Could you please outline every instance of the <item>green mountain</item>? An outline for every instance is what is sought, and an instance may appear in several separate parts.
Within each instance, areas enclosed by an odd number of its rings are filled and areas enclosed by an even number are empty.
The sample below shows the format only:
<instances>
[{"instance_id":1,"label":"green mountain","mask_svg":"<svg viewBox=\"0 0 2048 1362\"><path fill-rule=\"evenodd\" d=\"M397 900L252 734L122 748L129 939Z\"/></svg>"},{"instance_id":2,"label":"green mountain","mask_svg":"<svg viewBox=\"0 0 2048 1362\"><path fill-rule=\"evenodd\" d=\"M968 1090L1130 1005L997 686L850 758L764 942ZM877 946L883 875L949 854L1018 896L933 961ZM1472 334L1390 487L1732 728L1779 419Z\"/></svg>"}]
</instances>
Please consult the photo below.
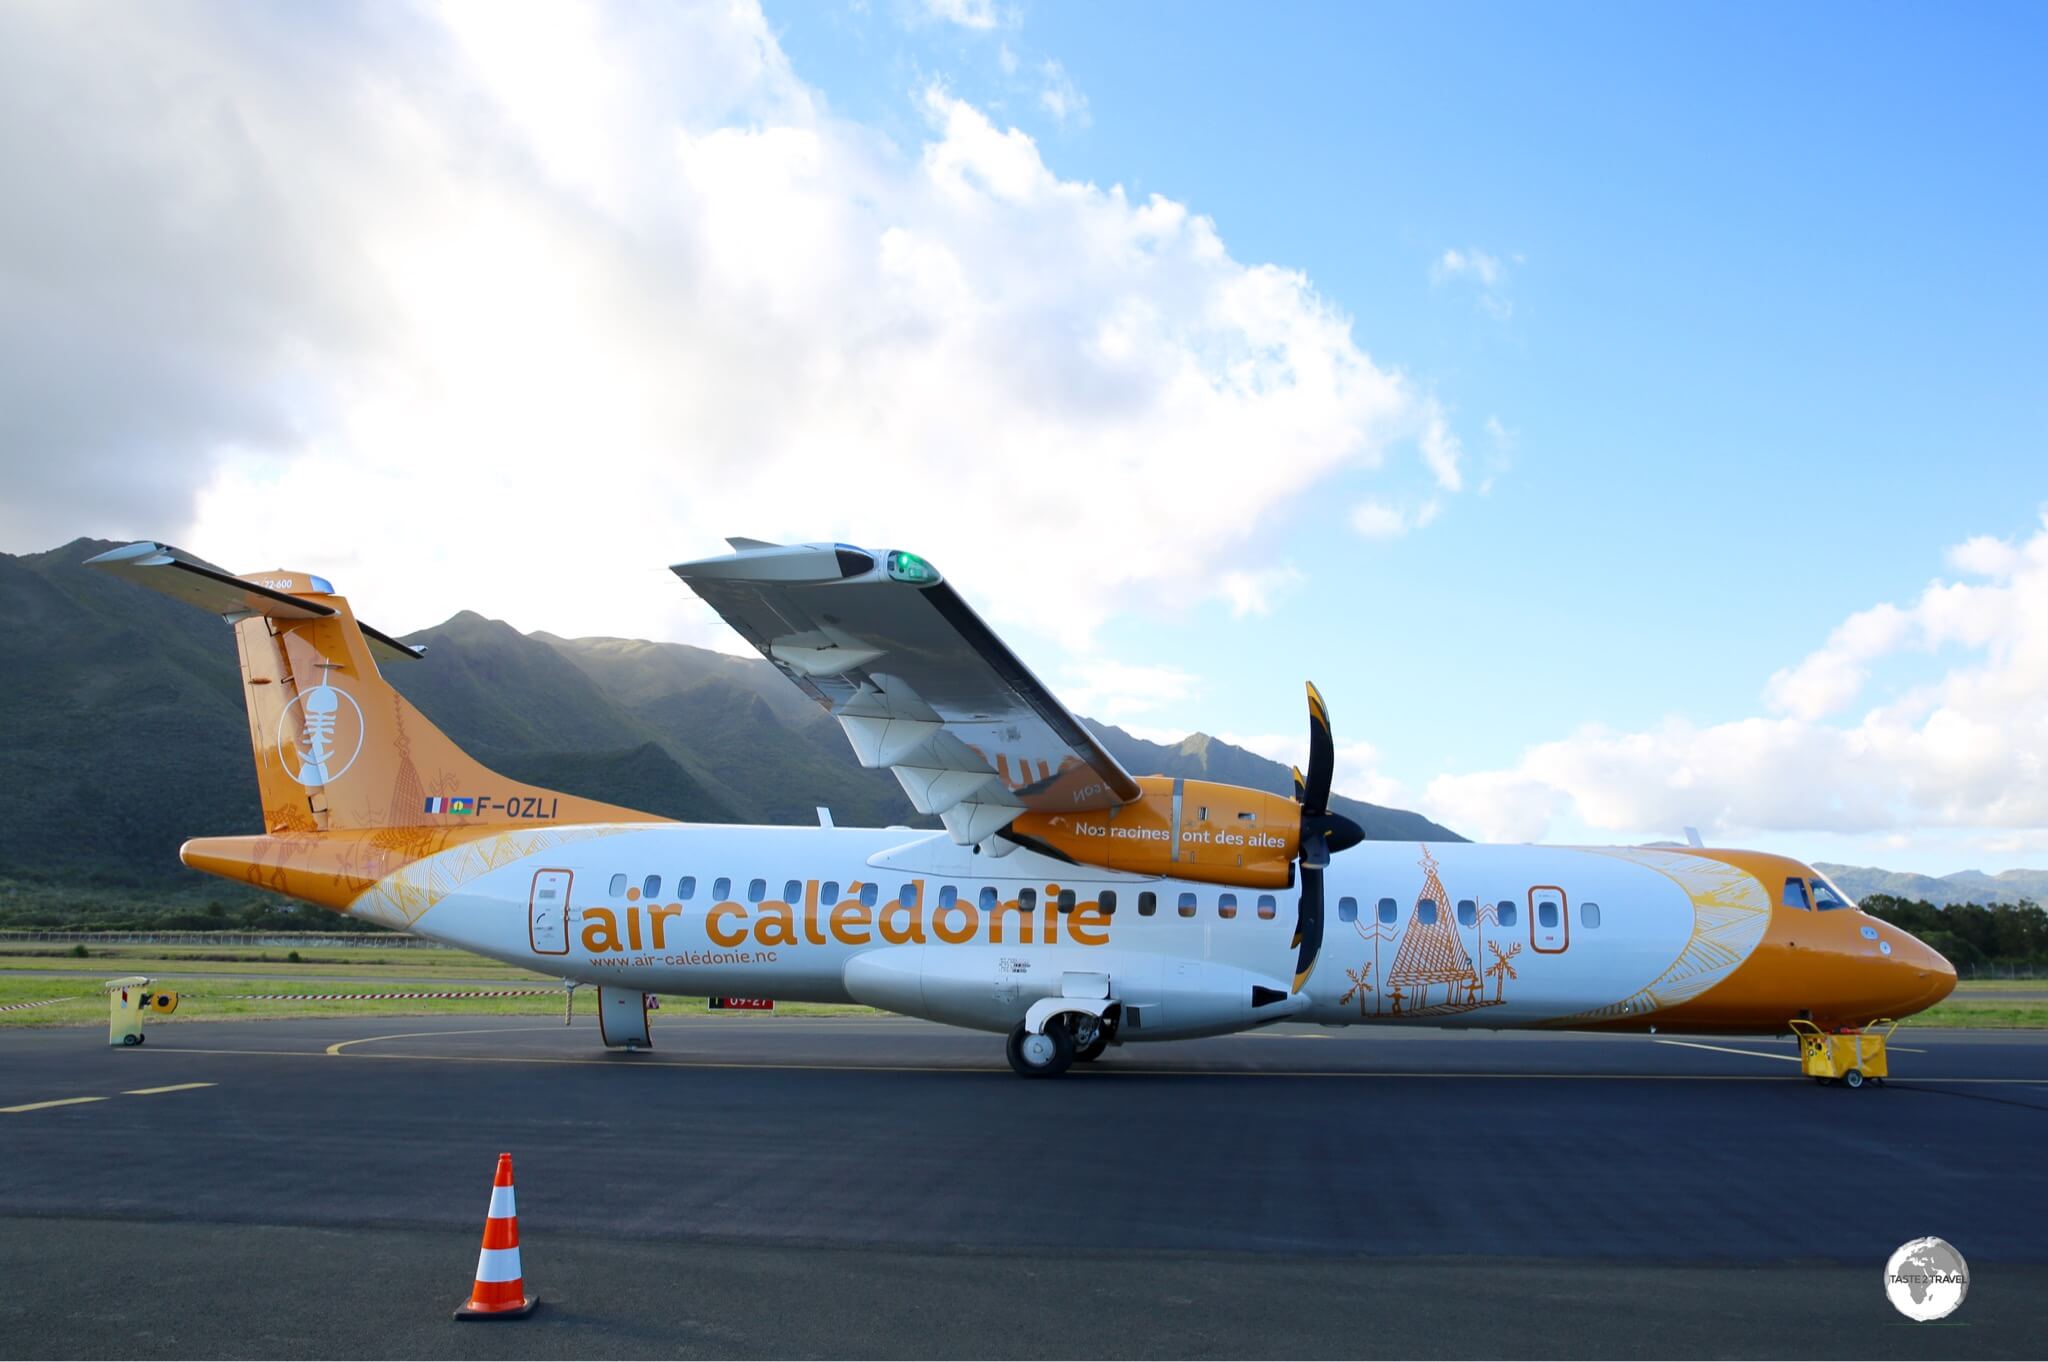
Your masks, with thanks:
<instances>
[{"instance_id":1,"label":"green mountain","mask_svg":"<svg viewBox=\"0 0 2048 1362\"><path fill-rule=\"evenodd\" d=\"M188 836L261 831L231 631L206 614L81 567L111 543L81 539L46 553L0 557L0 624L11 644L12 666L0 700L0 910L38 901L119 905L135 900L194 902L250 896L178 865L176 849ZM456 741L511 777L692 821L809 824L824 804L841 825L938 825L914 814L891 775L859 767L837 724L764 661L675 644L523 633L465 611L407 639L429 649L425 661L387 665L387 678ZM1292 789L1288 768L1199 734L1174 747L1143 742L1113 727L1090 724L1109 750L1133 772L1227 781L1283 793ZM1333 802L1376 838L1456 840L1456 835L1414 814L1338 798Z\"/></svg>"},{"instance_id":2,"label":"green mountain","mask_svg":"<svg viewBox=\"0 0 2048 1362\"><path fill-rule=\"evenodd\" d=\"M1200 733L1192 734L1177 745L1169 746L1140 740L1115 727L1082 720L1121 764L1134 773L1166 775L1228 783L1292 796L1293 787L1291 767ZM1330 802L1334 810L1355 819L1370 840L1457 841L1467 840L1418 814L1365 803L1333 792Z\"/></svg>"},{"instance_id":3,"label":"green mountain","mask_svg":"<svg viewBox=\"0 0 2048 1362\"><path fill-rule=\"evenodd\" d=\"M2012 869L1995 875L1977 870L1967 870L1940 877L1818 862L1813 865L1854 901L1877 894L1947 906L1964 902L1989 905L2028 902L2048 904L2048 870Z\"/></svg>"}]
</instances>

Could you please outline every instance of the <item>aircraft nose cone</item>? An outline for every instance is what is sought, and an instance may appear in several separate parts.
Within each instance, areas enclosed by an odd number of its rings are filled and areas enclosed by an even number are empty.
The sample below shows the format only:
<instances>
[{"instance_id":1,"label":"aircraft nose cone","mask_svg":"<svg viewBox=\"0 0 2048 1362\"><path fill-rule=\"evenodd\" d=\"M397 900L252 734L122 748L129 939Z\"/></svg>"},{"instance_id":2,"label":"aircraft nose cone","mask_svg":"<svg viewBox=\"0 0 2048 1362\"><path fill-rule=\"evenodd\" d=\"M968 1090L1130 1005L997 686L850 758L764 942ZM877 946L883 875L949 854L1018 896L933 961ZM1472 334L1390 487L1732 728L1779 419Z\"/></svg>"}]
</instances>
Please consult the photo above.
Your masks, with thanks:
<instances>
[{"instance_id":1,"label":"aircraft nose cone","mask_svg":"<svg viewBox=\"0 0 2048 1362\"><path fill-rule=\"evenodd\" d=\"M1937 951L1910 934L1898 933L1904 939L1896 943L1891 957L1900 999L1894 1015L1905 1016L1930 1008L1950 995L1958 983L1954 965Z\"/></svg>"}]
</instances>

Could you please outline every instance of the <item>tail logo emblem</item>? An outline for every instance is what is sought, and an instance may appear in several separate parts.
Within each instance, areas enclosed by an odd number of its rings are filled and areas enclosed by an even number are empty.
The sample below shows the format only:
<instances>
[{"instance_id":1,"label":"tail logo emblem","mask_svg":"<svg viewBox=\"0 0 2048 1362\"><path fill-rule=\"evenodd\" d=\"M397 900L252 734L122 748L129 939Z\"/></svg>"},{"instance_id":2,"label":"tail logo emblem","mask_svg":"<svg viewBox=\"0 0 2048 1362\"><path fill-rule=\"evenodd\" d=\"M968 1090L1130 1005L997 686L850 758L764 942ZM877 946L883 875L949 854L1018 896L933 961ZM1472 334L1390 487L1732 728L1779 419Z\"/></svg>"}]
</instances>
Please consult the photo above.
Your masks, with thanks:
<instances>
[{"instance_id":1,"label":"tail logo emblem","mask_svg":"<svg viewBox=\"0 0 2048 1362\"><path fill-rule=\"evenodd\" d=\"M361 751L366 726L359 705L349 693L328 683L307 689L287 704L280 717L277 746L286 774L304 787L322 786L340 778L351 767Z\"/></svg>"}]
</instances>

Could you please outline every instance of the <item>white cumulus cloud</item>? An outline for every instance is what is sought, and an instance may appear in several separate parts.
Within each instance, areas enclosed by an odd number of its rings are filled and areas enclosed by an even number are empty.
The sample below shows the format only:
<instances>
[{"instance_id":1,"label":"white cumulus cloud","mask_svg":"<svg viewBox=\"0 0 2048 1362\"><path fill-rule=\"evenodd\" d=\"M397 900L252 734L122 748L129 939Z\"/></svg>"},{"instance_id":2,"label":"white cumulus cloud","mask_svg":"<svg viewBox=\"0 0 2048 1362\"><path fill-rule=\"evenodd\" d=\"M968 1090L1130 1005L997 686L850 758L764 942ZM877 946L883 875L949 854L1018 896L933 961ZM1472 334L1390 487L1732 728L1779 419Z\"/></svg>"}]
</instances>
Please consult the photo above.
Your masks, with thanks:
<instances>
[{"instance_id":1,"label":"white cumulus cloud","mask_svg":"<svg viewBox=\"0 0 2048 1362\"><path fill-rule=\"evenodd\" d=\"M1041 66L1042 85L1039 94L1039 105L1062 124L1071 123L1084 126L1090 121L1087 98L1076 86L1059 61L1048 59Z\"/></svg>"},{"instance_id":2,"label":"white cumulus cloud","mask_svg":"<svg viewBox=\"0 0 2048 1362\"><path fill-rule=\"evenodd\" d=\"M1413 530L1424 528L1433 523L1441 511L1441 504L1432 498L1412 508L1404 508L1376 500L1367 500L1354 508L1351 519L1353 527L1363 538L1381 540L1397 538Z\"/></svg>"},{"instance_id":3,"label":"white cumulus cloud","mask_svg":"<svg viewBox=\"0 0 2048 1362\"><path fill-rule=\"evenodd\" d=\"M1372 468L1430 424L1427 399L1360 348L1350 321L1299 272L1235 258L1209 218L1170 198L1062 178L1027 134L936 86L920 97L923 131L909 147L832 113L793 70L757 7L743 2L697 6L135 7L110 26L98 10L61 5L0 8L0 288L0 433L11 477L0 540L27 549L75 532L171 538L234 568L297 566L328 574L385 628L413 628L470 607L529 628L731 642L663 565L719 550L724 534L906 546L927 554L1032 657L1089 654L1110 617L1208 596L1250 613L1288 581L1255 555L1310 488ZM972 26L1000 22L995 6L962 2L942 16ZM1429 458L1441 482L1457 457L1440 439Z\"/></svg>"},{"instance_id":4,"label":"white cumulus cloud","mask_svg":"<svg viewBox=\"0 0 2048 1362\"><path fill-rule=\"evenodd\" d=\"M923 12L928 18L977 30L989 30L995 28L1002 18L993 0L922 0Z\"/></svg>"},{"instance_id":5,"label":"white cumulus cloud","mask_svg":"<svg viewBox=\"0 0 2048 1362\"><path fill-rule=\"evenodd\" d=\"M1511 769L1439 776L1425 790L1424 808L1463 832L1515 840L1539 837L1566 813L1592 829L1621 835L1666 834L1688 824L1722 831L1819 832L1877 837L1933 828L1961 830L1989 850L2029 843L2048 829L2048 516L2025 540L1974 539L1951 552L1949 561L1980 580L1931 583L1913 603L1881 603L1849 616L1819 651L1771 676L1764 690L1772 714L1701 727L1677 719L1640 733L1593 727L1530 748ZM1943 675L1848 719L1831 720L1859 697L1873 663L1905 648L1954 653Z\"/></svg>"},{"instance_id":6,"label":"white cumulus cloud","mask_svg":"<svg viewBox=\"0 0 2048 1362\"><path fill-rule=\"evenodd\" d=\"M1446 249L1431 265L1431 278L1438 284L1461 281L1475 289L1479 306L1497 320L1506 322L1513 315L1513 304L1506 292L1510 265L1497 256L1475 248L1459 249ZM1518 264L1523 257L1517 256L1513 258Z\"/></svg>"}]
</instances>

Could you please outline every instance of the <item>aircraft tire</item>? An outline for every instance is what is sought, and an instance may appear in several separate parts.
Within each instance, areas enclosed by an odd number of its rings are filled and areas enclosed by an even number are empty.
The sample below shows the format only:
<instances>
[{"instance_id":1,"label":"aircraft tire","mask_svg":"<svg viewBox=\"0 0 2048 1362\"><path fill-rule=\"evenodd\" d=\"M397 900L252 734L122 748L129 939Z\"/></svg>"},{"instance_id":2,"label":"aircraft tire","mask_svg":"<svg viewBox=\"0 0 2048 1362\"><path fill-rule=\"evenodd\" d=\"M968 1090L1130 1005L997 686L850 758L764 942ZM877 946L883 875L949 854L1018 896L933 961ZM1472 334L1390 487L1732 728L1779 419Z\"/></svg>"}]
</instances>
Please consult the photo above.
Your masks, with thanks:
<instances>
[{"instance_id":1,"label":"aircraft tire","mask_svg":"<svg viewBox=\"0 0 2048 1362\"><path fill-rule=\"evenodd\" d=\"M1058 1018L1049 1020L1042 1035L1032 1036L1021 1021L1010 1035L1006 1051L1011 1066L1018 1075L1027 1078L1048 1078L1063 1074L1074 1061L1075 1052L1071 1034Z\"/></svg>"}]
</instances>

